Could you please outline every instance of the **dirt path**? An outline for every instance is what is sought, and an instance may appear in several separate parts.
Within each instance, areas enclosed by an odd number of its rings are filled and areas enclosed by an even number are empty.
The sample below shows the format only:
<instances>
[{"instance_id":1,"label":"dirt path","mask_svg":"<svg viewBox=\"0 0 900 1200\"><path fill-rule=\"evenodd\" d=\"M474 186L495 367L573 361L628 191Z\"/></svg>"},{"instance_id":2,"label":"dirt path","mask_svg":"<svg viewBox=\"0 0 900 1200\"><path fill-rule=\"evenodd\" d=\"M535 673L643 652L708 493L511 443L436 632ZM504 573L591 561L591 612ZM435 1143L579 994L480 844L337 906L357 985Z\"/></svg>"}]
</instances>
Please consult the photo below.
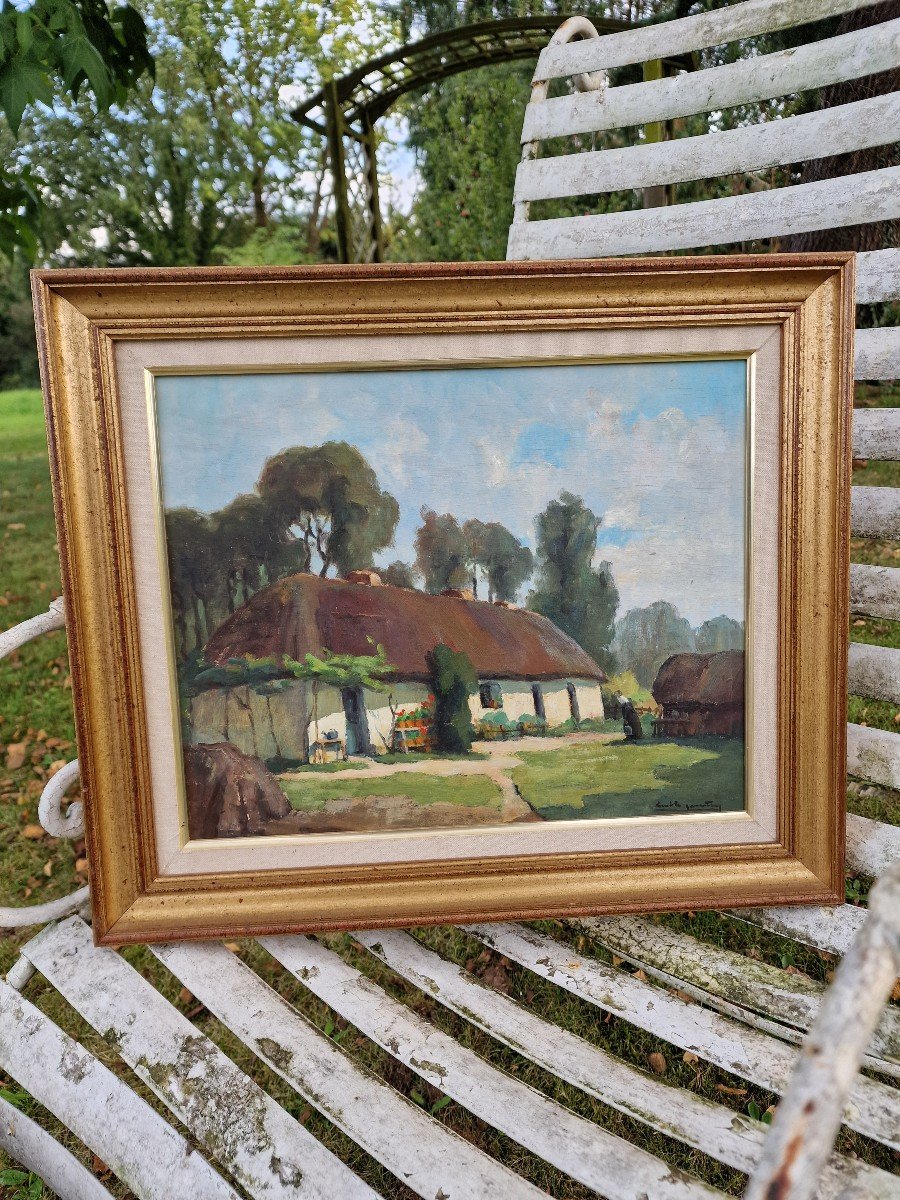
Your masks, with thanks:
<instances>
[{"instance_id":1,"label":"dirt path","mask_svg":"<svg viewBox=\"0 0 900 1200\"><path fill-rule=\"evenodd\" d=\"M555 750L585 742L600 743L621 740L620 733L575 733L556 738L538 737L522 737L512 743L507 741L495 742L477 741L472 748L487 758L443 759L438 756L408 763L401 762L385 763L359 758L350 760L362 764L335 773L335 781L388 777L406 774L422 774L441 777L485 775L495 783L502 796L502 819L509 820L533 811L517 790L509 773L523 763L519 757L522 752ZM281 779L301 781L318 777L313 771L285 772Z\"/></svg>"}]
</instances>

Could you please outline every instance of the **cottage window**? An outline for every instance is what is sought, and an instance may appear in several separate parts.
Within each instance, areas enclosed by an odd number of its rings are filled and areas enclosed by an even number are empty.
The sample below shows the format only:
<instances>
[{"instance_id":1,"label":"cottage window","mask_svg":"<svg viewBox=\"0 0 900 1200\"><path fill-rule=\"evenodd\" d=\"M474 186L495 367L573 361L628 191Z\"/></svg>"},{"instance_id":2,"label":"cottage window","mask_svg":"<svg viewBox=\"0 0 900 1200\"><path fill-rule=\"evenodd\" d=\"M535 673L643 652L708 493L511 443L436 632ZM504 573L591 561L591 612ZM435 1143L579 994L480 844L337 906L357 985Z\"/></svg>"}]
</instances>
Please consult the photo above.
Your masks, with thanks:
<instances>
[{"instance_id":1,"label":"cottage window","mask_svg":"<svg viewBox=\"0 0 900 1200\"><path fill-rule=\"evenodd\" d=\"M501 688L499 683L495 681L480 683L480 700L482 708L498 710L502 708L503 700Z\"/></svg>"}]
</instances>

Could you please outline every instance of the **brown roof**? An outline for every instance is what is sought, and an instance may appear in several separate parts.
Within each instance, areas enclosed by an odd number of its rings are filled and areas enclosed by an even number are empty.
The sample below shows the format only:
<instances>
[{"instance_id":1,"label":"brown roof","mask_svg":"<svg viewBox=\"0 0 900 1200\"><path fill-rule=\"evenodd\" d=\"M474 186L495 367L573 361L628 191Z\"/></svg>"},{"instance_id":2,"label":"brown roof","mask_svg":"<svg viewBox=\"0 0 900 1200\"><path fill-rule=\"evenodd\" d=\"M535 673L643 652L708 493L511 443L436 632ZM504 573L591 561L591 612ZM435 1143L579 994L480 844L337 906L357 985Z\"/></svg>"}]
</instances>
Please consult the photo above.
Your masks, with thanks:
<instances>
[{"instance_id":1,"label":"brown roof","mask_svg":"<svg viewBox=\"0 0 900 1200\"><path fill-rule=\"evenodd\" d=\"M262 590L217 628L203 652L208 662L224 665L231 658L265 658L287 656L301 662L308 652L320 656L325 649L337 654L372 655L374 645L383 644L388 661L395 665L398 679L428 680L427 654L440 642L468 655L479 677L536 680L568 677L601 680L607 678L591 657L547 618L527 610L388 586L375 586L297 573Z\"/></svg>"},{"instance_id":2,"label":"brown roof","mask_svg":"<svg viewBox=\"0 0 900 1200\"><path fill-rule=\"evenodd\" d=\"M667 659L660 668L651 690L658 704L708 707L742 704L744 696L744 656L742 651L731 650L713 654L679 653Z\"/></svg>"}]
</instances>

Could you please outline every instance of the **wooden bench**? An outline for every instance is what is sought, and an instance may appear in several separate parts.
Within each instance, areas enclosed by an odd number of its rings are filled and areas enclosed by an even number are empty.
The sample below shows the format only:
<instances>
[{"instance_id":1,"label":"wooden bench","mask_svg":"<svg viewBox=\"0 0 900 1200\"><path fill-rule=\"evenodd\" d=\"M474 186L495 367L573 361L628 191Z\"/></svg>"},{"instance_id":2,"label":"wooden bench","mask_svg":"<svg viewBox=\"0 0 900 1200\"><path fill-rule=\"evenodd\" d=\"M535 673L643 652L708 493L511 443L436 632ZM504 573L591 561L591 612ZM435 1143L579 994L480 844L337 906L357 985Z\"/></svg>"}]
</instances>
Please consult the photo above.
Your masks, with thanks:
<instances>
[{"instance_id":1,"label":"wooden bench","mask_svg":"<svg viewBox=\"0 0 900 1200\"><path fill-rule=\"evenodd\" d=\"M517 924L475 926L467 934L605 1018L610 1014L674 1048L783 1097L773 1129L729 1106L677 1087L561 1027L402 931L358 933L354 938L366 961L533 1065L647 1128L750 1176L747 1197L898 1197L898 1177L830 1150L839 1122L876 1142L899 1148L900 1013L883 1002L900 967L900 830L849 814L847 825L849 870L880 880L868 908L744 910L721 918L747 922L844 959L828 989L793 971L751 960L654 921L633 917L572 921L567 930L614 957L611 964L561 938ZM567 22L541 56L524 128L509 257L593 256L678 250L900 216L900 168L652 210L531 222L530 202L634 187L653 195L677 181L798 161L880 143L897 124L900 96L871 96L834 119L833 110L693 138L539 159L541 139L644 124L755 101L896 68L900 62L900 21L679 76L605 90L606 70L703 49L865 6L865 0L748 0L717 11L598 39L583 18ZM184 1016L120 954L92 946L84 888L65 900L24 910L0 910L0 927L50 923L28 943L0 990L0 1067L53 1113L139 1197L353 1198L376 1194L348 1166ZM428 1200L537 1197L539 1189L444 1125L441 1119L370 1074L274 990L233 948L213 944L156 946L151 952L290 1093L297 1094L383 1168L383 1196L403 1188ZM311 937L272 937L260 943L295 980L398 1062L515 1144L594 1192L618 1200L709 1197L722 1194L492 1065ZM106 1198L108 1190L38 1124L0 1099L0 1145L65 1197ZM37 970L87 1025L102 1034L129 1070L113 1073L28 999L29 978ZM900 735L850 725L850 769L853 777L900 788ZM853 644L849 659L853 693L900 702L900 651ZM900 569L853 566L850 583L855 613L900 620ZM853 524L859 537L900 538L900 493L890 488L856 488ZM861 329L857 342L857 377L881 380L900 376L900 329ZM860 458L900 458L898 410L858 412L853 447ZM900 249L859 256L859 301L871 303L900 297ZM62 813L63 795L78 776L73 763L47 783L39 818L54 837L81 834L77 805ZM0 655L65 622L59 605L0 637ZM172 1117L168 1122L128 1085L131 1071ZM548 98L549 82L574 79L575 94Z\"/></svg>"}]
</instances>

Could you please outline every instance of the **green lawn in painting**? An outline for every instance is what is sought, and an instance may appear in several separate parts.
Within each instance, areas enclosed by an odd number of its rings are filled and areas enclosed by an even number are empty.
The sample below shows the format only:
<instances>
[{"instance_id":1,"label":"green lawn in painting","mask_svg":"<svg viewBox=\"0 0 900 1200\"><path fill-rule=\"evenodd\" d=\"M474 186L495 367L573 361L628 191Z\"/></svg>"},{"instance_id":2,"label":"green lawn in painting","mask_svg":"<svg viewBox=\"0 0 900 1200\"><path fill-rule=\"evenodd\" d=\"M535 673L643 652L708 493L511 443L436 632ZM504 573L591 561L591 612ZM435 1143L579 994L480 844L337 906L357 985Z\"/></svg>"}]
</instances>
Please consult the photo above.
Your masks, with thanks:
<instances>
[{"instance_id":1,"label":"green lawn in painting","mask_svg":"<svg viewBox=\"0 0 900 1200\"><path fill-rule=\"evenodd\" d=\"M708 737L686 740L578 744L558 751L522 753L523 765L513 771L512 778L523 798L548 820L666 815L675 813L737 811L743 810L743 744L742 740Z\"/></svg>"},{"instance_id":2,"label":"green lawn in painting","mask_svg":"<svg viewBox=\"0 0 900 1200\"><path fill-rule=\"evenodd\" d=\"M322 810L327 800L349 800L389 796L403 796L418 804L425 805L441 802L470 807L500 806L501 794L496 784L485 775L436 776L415 772L397 772L390 775L367 779L363 778L343 779L339 776L327 778L279 779L279 783L294 809L305 812L317 812Z\"/></svg>"}]
</instances>

